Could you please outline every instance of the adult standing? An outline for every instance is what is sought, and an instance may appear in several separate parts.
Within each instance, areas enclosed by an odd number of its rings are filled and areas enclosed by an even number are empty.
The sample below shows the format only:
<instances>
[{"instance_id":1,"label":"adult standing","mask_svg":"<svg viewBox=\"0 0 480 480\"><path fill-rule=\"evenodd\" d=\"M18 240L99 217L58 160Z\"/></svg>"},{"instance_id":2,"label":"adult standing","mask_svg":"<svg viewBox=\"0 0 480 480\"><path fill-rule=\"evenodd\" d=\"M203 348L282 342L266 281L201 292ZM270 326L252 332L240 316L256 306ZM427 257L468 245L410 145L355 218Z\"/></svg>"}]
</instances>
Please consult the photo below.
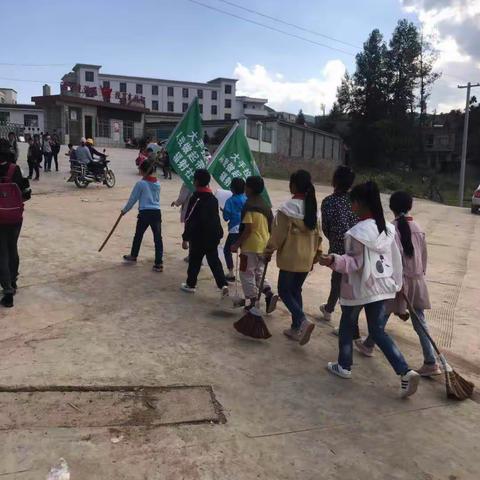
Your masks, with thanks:
<instances>
[{"instance_id":1,"label":"adult standing","mask_svg":"<svg viewBox=\"0 0 480 480\"><path fill-rule=\"evenodd\" d=\"M0 139L0 177L2 181L2 191L4 195L0 195L0 206L4 205L8 208L0 209L0 285L4 291L0 303L4 307L13 307L13 298L17 289L17 281L19 265L19 258L17 245L23 218L23 201L28 200L31 194L28 179L23 178L20 167L14 164L14 155L11 150L9 141L5 139Z\"/></svg>"},{"instance_id":2,"label":"adult standing","mask_svg":"<svg viewBox=\"0 0 480 480\"><path fill-rule=\"evenodd\" d=\"M51 141L51 146L52 154L55 165L55 169L58 173L59 170L58 165L58 155L60 151L60 142L58 137L55 133L54 135L53 133Z\"/></svg>"},{"instance_id":3,"label":"adult standing","mask_svg":"<svg viewBox=\"0 0 480 480\"><path fill-rule=\"evenodd\" d=\"M48 133L43 137L42 150L44 158L44 171L46 172L50 172L51 170L52 155L52 147L50 134L49 136Z\"/></svg>"},{"instance_id":4,"label":"adult standing","mask_svg":"<svg viewBox=\"0 0 480 480\"><path fill-rule=\"evenodd\" d=\"M35 171L36 176L35 176L34 180L37 181L39 180L39 166L42 157L42 153L39 136L37 134L28 140L29 146L27 156L27 161L29 169L29 174L28 179L32 179L33 172Z\"/></svg>"},{"instance_id":5,"label":"adult standing","mask_svg":"<svg viewBox=\"0 0 480 480\"><path fill-rule=\"evenodd\" d=\"M8 139L10 147L10 150L14 157L13 158L13 163L17 164L18 156L18 147L16 135L14 132L9 132L8 135Z\"/></svg>"}]
</instances>

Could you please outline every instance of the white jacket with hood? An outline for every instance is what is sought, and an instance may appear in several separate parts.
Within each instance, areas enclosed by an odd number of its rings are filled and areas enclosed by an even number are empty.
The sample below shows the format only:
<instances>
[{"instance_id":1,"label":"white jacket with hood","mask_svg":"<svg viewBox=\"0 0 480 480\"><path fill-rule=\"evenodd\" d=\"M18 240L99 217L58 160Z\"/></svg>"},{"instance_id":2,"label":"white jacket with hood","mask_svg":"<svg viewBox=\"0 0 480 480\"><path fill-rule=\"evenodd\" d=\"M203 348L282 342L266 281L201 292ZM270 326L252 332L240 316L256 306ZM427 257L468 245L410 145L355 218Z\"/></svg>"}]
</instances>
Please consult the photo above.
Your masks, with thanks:
<instances>
[{"instance_id":1,"label":"white jacket with hood","mask_svg":"<svg viewBox=\"0 0 480 480\"><path fill-rule=\"evenodd\" d=\"M345 255L334 255L334 261L331 268L336 271L343 274L341 287L340 304L346 306L359 306L383 300L395 298L396 294L402 287L402 262L401 255L395 240L395 228L391 223L386 223L387 233L383 232L379 234L375 219L366 219L358 223L345 234Z\"/></svg>"}]
</instances>

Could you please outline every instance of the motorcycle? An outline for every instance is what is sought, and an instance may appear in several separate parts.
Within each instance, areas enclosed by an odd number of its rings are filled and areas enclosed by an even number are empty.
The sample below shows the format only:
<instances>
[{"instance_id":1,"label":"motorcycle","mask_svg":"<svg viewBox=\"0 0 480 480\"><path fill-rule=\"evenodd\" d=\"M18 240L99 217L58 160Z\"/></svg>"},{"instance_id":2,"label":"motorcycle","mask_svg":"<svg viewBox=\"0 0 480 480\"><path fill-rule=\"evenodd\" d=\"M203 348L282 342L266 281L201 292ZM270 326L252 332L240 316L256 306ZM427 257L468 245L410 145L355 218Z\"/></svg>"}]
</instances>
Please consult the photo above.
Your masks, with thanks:
<instances>
[{"instance_id":1,"label":"motorcycle","mask_svg":"<svg viewBox=\"0 0 480 480\"><path fill-rule=\"evenodd\" d=\"M108 165L110 161L106 159L106 154L99 160L94 162L93 169L89 168L89 165L84 164L77 161L71 161L71 175L67 182L74 182L78 188L86 188L91 183L102 183L109 188L113 188L116 182L114 172L110 169Z\"/></svg>"}]
</instances>

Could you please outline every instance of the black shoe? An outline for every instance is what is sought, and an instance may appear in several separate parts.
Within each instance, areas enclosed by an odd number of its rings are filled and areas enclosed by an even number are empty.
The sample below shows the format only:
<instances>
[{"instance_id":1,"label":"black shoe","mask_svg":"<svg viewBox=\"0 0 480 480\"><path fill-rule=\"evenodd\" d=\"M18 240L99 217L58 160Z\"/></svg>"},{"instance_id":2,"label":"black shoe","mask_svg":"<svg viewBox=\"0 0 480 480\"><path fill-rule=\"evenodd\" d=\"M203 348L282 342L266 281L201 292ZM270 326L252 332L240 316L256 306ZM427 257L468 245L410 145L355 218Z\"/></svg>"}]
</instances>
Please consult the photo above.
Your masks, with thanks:
<instances>
[{"instance_id":1,"label":"black shoe","mask_svg":"<svg viewBox=\"0 0 480 480\"><path fill-rule=\"evenodd\" d=\"M265 295L266 309L266 313L269 314L275 311L278 300L278 295L273 294L273 293L270 289Z\"/></svg>"},{"instance_id":2,"label":"black shoe","mask_svg":"<svg viewBox=\"0 0 480 480\"><path fill-rule=\"evenodd\" d=\"M13 294L5 294L1 300L0 299L0 304L5 307L8 308L10 308L14 306L13 298Z\"/></svg>"},{"instance_id":3,"label":"black shoe","mask_svg":"<svg viewBox=\"0 0 480 480\"><path fill-rule=\"evenodd\" d=\"M235 282L236 278L235 275L226 275L226 280L231 283Z\"/></svg>"},{"instance_id":4,"label":"black shoe","mask_svg":"<svg viewBox=\"0 0 480 480\"><path fill-rule=\"evenodd\" d=\"M32 176L28 176L27 178L28 180L32 180Z\"/></svg>"}]
</instances>

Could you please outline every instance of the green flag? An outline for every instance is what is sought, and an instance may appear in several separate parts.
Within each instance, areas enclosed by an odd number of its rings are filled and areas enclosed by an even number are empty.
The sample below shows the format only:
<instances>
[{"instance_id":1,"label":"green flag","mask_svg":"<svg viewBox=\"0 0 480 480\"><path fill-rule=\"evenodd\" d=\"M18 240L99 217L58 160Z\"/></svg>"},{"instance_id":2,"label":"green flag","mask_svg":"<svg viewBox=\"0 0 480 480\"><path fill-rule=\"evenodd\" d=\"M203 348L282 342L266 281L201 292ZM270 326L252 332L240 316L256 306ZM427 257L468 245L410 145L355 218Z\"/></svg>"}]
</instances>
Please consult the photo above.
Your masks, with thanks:
<instances>
[{"instance_id":1,"label":"green flag","mask_svg":"<svg viewBox=\"0 0 480 480\"><path fill-rule=\"evenodd\" d=\"M232 179L239 177L245 180L248 176L260 176L259 170L249 147L247 139L242 129L237 121L216 151L208 169L210 173L220 186L223 189L229 190ZM266 187L262 196L270 207L271 202Z\"/></svg>"},{"instance_id":2,"label":"green flag","mask_svg":"<svg viewBox=\"0 0 480 480\"><path fill-rule=\"evenodd\" d=\"M193 178L195 170L206 167L204 152L204 145L202 135L202 126L199 108L198 97L194 98L186 112L173 131L168 140L166 147L170 160L170 164L191 191L194 191Z\"/></svg>"}]
</instances>

